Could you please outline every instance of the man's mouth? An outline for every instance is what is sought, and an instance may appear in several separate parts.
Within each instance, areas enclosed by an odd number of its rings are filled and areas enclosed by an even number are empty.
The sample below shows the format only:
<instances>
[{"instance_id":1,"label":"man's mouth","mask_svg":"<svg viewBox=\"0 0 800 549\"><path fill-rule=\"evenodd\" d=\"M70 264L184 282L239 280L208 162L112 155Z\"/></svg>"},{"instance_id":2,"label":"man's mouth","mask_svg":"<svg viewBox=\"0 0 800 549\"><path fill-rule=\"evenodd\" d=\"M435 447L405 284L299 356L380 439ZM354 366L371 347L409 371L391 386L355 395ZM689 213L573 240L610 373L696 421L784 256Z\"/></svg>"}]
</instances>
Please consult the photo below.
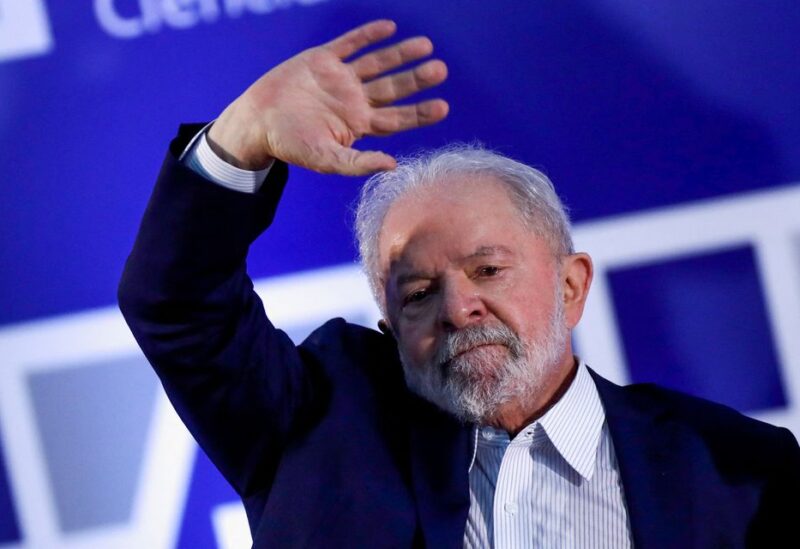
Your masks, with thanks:
<instances>
[{"instance_id":1,"label":"man's mouth","mask_svg":"<svg viewBox=\"0 0 800 549\"><path fill-rule=\"evenodd\" d=\"M483 347L494 346L504 346L504 344L499 342L488 342L475 345L468 348L459 350L443 361L439 365L442 374L446 376L448 373L454 360L463 355L474 351Z\"/></svg>"},{"instance_id":2,"label":"man's mouth","mask_svg":"<svg viewBox=\"0 0 800 549\"><path fill-rule=\"evenodd\" d=\"M503 344L499 342L486 342L488 343L483 343L475 345L471 347L459 351L451 357L451 360L457 357L468 353L476 350L483 347L494 346L502 346Z\"/></svg>"}]
</instances>

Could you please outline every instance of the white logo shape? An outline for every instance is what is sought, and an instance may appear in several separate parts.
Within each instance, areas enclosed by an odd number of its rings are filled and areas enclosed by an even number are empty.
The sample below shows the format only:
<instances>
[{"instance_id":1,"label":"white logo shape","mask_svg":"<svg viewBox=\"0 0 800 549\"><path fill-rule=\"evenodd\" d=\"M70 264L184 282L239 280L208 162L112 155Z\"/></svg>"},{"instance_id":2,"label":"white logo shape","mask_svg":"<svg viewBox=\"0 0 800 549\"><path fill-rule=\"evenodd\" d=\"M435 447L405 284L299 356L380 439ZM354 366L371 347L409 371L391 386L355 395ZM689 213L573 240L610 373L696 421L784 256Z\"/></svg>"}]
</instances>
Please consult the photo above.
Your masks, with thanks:
<instances>
[{"instance_id":1,"label":"white logo shape","mask_svg":"<svg viewBox=\"0 0 800 549\"><path fill-rule=\"evenodd\" d=\"M53 44L45 7L44 0L0 0L0 62L11 59L44 54L50 50Z\"/></svg>"}]
</instances>

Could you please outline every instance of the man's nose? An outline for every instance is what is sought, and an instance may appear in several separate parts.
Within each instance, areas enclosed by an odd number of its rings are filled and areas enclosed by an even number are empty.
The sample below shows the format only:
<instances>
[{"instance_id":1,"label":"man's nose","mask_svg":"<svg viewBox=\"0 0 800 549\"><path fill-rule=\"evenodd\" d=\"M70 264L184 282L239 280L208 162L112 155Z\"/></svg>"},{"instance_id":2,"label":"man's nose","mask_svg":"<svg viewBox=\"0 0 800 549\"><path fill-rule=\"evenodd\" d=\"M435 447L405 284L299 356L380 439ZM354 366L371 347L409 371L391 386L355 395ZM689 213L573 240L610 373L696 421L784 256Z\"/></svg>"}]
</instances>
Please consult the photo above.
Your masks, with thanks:
<instances>
[{"instance_id":1,"label":"man's nose","mask_svg":"<svg viewBox=\"0 0 800 549\"><path fill-rule=\"evenodd\" d=\"M449 281L443 290L439 313L441 325L447 330L457 330L481 321L486 316L487 310L479 292L470 281Z\"/></svg>"}]
</instances>

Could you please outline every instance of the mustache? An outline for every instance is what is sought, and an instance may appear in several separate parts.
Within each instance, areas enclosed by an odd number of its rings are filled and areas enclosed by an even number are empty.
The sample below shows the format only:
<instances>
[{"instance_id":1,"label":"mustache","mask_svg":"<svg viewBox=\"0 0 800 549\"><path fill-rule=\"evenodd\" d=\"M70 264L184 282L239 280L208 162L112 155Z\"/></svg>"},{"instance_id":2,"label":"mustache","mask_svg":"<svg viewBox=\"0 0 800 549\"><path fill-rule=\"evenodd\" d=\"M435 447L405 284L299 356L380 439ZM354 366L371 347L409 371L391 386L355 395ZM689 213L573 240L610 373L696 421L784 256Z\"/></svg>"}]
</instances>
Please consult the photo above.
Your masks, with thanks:
<instances>
[{"instance_id":1,"label":"mustache","mask_svg":"<svg viewBox=\"0 0 800 549\"><path fill-rule=\"evenodd\" d=\"M501 345L506 346L514 359L523 356L524 346L520 337L505 324L499 324L470 326L457 331L448 333L439 345L436 351L433 361L445 374L450 367L453 360L460 355L480 346L487 345Z\"/></svg>"}]
</instances>

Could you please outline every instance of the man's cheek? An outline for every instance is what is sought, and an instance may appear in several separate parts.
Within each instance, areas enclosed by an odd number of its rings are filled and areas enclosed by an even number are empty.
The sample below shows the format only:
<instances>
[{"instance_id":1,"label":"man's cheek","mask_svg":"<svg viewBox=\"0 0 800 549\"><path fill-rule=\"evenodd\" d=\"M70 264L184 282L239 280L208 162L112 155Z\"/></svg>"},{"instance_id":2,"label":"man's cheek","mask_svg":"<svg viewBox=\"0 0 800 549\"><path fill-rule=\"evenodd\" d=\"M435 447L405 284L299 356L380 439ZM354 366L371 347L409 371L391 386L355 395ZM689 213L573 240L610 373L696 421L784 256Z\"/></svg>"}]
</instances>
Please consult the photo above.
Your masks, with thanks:
<instances>
[{"instance_id":1,"label":"man's cheek","mask_svg":"<svg viewBox=\"0 0 800 549\"><path fill-rule=\"evenodd\" d=\"M413 361L413 365L417 368L426 368L432 358L432 351L425 346L418 345L411 349L410 348L409 355Z\"/></svg>"},{"instance_id":2,"label":"man's cheek","mask_svg":"<svg viewBox=\"0 0 800 549\"><path fill-rule=\"evenodd\" d=\"M408 337L402 338L399 342L404 354L412 363L411 365L417 368L425 367L432 359L435 353L435 342L430 338L419 338L411 335Z\"/></svg>"}]
</instances>

